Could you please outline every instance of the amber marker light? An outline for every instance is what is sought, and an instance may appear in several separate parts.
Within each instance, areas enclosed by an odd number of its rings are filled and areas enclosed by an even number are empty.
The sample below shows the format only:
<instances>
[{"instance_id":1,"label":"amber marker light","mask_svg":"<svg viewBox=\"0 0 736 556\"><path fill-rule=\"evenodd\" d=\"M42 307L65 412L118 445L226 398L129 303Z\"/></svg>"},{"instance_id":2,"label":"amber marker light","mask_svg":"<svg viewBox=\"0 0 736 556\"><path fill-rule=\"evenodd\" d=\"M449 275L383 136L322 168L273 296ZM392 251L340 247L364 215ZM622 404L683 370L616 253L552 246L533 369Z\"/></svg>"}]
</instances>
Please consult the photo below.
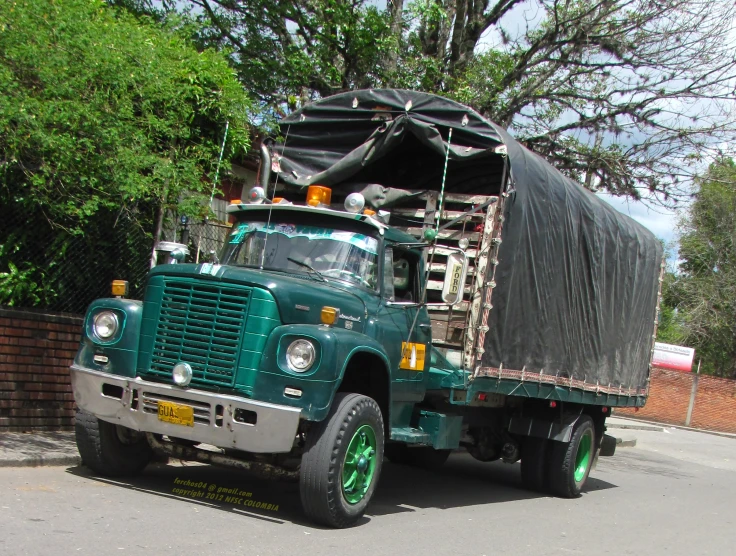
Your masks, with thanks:
<instances>
[{"instance_id":1,"label":"amber marker light","mask_svg":"<svg viewBox=\"0 0 736 556\"><path fill-rule=\"evenodd\" d=\"M336 321L339 310L333 307L325 306L321 310L321 322L326 325L332 325Z\"/></svg>"},{"instance_id":2,"label":"amber marker light","mask_svg":"<svg viewBox=\"0 0 736 556\"><path fill-rule=\"evenodd\" d=\"M242 204L242 200L240 199L233 199L230 201L230 205L237 205Z\"/></svg>"},{"instance_id":3,"label":"amber marker light","mask_svg":"<svg viewBox=\"0 0 736 556\"><path fill-rule=\"evenodd\" d=\"M329 206L331 199L331 190L330 188L318 185L313 185L308 187L307 196L307 204L310 206L318 206L322 205Z\"/></svg>"},{"instance_id":4,"label":"amber marker light","mask_svg":"<svg viewBox=\"0 0 736 556\"><path fill-rule=\"evenodd\" d=\"M129 285L127 281L123 280L113 280L111 290L113 296L120 297L124 297L128 295Z\"/></svg>"}]
</instances>

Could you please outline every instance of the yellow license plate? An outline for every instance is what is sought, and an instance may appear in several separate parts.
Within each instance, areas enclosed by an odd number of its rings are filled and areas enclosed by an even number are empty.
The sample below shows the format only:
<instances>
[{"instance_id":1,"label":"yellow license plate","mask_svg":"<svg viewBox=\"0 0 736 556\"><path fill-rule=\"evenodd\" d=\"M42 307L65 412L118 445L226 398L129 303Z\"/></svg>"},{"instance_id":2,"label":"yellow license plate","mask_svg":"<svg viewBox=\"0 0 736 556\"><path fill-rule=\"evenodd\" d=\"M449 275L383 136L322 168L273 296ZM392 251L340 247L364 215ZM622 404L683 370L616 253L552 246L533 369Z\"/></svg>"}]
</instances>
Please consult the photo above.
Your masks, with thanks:
<instances>
[{"instance_id":1,"label":"yellow license plate","mask_svg":"<svg viewBox=\"0 0 736 556\"><path fill-rule=\"evenodd\" d=\"M193 407L181 405L169 402L159 401L158 404L158 416L159 420L175 424L193 427L194 423L194 412Z\"/></svg>"}]
</instances>

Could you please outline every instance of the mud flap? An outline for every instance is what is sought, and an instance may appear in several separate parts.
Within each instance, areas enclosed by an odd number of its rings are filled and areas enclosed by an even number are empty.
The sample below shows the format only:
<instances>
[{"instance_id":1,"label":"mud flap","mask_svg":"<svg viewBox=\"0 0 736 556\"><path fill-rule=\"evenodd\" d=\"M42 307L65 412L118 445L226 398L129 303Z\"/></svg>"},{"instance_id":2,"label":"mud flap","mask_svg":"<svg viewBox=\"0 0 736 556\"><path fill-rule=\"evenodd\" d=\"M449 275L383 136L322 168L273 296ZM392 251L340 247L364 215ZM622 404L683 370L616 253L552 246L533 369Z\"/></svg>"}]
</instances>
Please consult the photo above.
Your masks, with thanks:
<instances>
[{"instance_id":1,"label":"mud flap","mask_svg":"<svg viewBox=\"0 0 736 556\"><path fill-rule=\"evenodd\" d=\"M600 456L607 457L613 456L615 454L617 439L610 435L604 433L601 443L600 452Z\"/></svg>"}]
</instances>

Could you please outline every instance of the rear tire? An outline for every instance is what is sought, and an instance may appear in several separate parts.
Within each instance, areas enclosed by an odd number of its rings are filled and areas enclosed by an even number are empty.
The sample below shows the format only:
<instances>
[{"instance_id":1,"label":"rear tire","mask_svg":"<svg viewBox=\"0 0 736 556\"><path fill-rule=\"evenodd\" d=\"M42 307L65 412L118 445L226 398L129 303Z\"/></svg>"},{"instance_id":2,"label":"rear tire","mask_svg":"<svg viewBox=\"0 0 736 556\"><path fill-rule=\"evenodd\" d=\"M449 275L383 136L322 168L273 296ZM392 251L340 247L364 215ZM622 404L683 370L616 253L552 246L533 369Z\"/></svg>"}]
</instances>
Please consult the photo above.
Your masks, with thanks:
<instances>
[{"instance_id":1,"label":"rear tire","mask_svg":"<svg viewBox=\"0 0 736 556\"><path fill-rule=\"evenodd\" d=\"M547 455L549 442L545 439L529 437L524 437L521 447L521 477L523 486L529 490L540 492L544 491L547 486Z\"/></svg>"},{"instance_id":2,"label":"rear tire","mask_svg":"<svg viewBox=\"0 0 736 556\"><path fill-rule=\"evenodd\" d=\"M337 393L327 418L310 431L301 464L300 481L300 497L305 514L313 521L330 527L343 528L353 524L362 517L375 491L380 475L384 451L384 429L381 411L378 405L372 398L352 393Z\"/></svg>"},{"instance_id":3,"label":"rear tire","mask_svg":"<svg viewBox=\"0 0 736 556\"><path fill-rule=\"evenodd\" d=\"M78 450L82 459L82 463L95 472L107 476L127 476L134 475L143 470L153 457L153 453L145 437L139 433L127 428L100 420L93 415L79 409L76 414L75 434Z\"/></svg>"},{"instance_id":4,"label":"rear tire","mask_svg":"<svg viewBox=\"0 0 736 556\"><path fill-rule=\"evenodd\" d=\"M586 482L591 469L595 453L595 431L592 419L584 414L575 425L570 442L566 443L560 442L553 442L548 465L550 491L555 495L566 498L573 498L579 496Z\"/></svg>"}]
</instances>

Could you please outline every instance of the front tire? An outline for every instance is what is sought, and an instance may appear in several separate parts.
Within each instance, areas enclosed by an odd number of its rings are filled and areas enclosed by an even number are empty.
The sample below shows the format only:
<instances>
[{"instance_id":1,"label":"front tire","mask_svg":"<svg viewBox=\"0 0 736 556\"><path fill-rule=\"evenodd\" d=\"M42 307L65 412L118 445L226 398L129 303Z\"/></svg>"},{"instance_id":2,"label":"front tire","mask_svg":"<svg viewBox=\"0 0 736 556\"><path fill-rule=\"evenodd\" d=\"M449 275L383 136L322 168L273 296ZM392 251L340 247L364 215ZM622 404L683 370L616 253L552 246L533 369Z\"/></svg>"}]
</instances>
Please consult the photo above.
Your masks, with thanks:
<instances>
[{"instance_id":1,"label":"front tire","mask_svg":"<svg viewBox=\"0 0 736 556\"><path fill-rule=\"evenodd\" d=\"M595 453L595 430L592 419L584 414L575 425L571 439L569 443L553 442L548 465L549 475L549 488L554 495L566 498L573 498L579 496L586 482L591 469Z\"/></svg>"},{"instance_id":2,"label":"front tire","mask_svg":"<svg viewBox=\"0 0 736 556\"><path fill-rule=\"evenodd\" d=\"M310 431L301 464L300 483L300 497L305 514L313 521L330 527L343 528L353 524L362 517L375 491L380 474L384 451L384 431L382 415L378 404L369 397L352 393L337 393L327 418Z\"/></svg>"},{"instance_id":3,"label":"front tire","mask_svg":"<svg viewBox=\"0 0 736 556\"><path fill-rule=\"evenodd\" d=\"M153 458L153 452L144 436L130 429L100 420L93 415L79 409L76 414L75 427L75 434L78 450L82 459L82 463L95 472L102 475L114 477L135 475L144 469Z\"/></svg>"}]
</instances>

